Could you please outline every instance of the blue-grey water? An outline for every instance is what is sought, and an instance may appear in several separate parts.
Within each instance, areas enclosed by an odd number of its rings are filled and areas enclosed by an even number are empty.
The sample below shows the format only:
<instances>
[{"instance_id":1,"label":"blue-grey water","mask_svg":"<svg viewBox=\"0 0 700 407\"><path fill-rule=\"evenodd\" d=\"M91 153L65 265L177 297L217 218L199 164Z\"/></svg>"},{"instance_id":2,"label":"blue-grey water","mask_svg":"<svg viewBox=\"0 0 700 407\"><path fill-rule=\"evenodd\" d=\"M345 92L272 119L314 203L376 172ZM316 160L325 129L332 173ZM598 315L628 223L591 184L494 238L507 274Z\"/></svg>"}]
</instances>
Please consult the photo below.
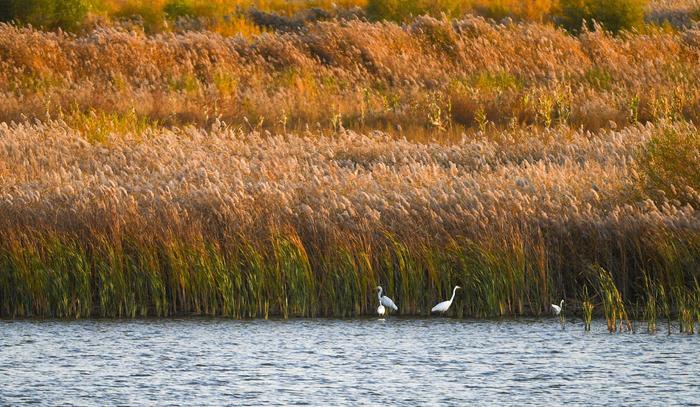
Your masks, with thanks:
<instances>
[{"instance_id":1,"label":"blue-grey water","mask_svg":"<svg viewBox=\"0 0 700 407\"><path fill-rule=\"evenodd\" d=\"M299 404L320 405L618 405L700 405L700 335L607 334L604 321L594 322L593 332L585 333L580 324L568 324L563 331L557 320L479 321L387 318L384 322L376 319L342 320L238 321L218 319L144 320L128 321L0 321L0 405L40 404L45 405L240 405Z\"/></svg>"}]
</instances>

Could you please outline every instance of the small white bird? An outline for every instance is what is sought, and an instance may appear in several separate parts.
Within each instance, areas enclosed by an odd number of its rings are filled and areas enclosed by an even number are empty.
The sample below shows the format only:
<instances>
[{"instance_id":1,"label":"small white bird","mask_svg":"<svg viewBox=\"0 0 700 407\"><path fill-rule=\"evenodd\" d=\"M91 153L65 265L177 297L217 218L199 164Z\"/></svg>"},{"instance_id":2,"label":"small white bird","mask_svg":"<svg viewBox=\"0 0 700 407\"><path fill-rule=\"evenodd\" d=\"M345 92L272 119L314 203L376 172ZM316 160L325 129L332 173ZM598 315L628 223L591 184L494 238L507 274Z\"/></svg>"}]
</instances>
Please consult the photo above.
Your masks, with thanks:
<instances>
[{"instance_id":1,"label":"small white bird","mask_svg":"<svg viewBox=\"0 0 700 407\"><path fill-rule=\"evenodd\" d=\"M551 304L551 308L553 312L555 315L559 315L563 306L564 300L562 299L559 306L558 306L555 304Z\"/></svg>"},{"instance_id":2,"label":"small white bird","mask_svg":"<svg viewBox=\"0 0 700 407\"><path fill-rule=\"evenodd\" d=\"M440 312L444 313L447 312L451 305L454 299L456 292L457 289L461 289L461 287L459 286L455 286L451 299L447 301L444 301L438 304L431 309L431 312Z\"/></svg>"},{"instance_id":3,"label":"small white bird","mask_svg":"<svg viewBox=\"0 0 700 407\"><path fill-rule=\"evenodd\" d=\"M380 304L377 309L378 315L384 315L385 311L385 307L397 311L398 309L393 300L386 296L382 295L383 290L381 286L377 286L379 300Z\"/></svg>"}]
</instances>

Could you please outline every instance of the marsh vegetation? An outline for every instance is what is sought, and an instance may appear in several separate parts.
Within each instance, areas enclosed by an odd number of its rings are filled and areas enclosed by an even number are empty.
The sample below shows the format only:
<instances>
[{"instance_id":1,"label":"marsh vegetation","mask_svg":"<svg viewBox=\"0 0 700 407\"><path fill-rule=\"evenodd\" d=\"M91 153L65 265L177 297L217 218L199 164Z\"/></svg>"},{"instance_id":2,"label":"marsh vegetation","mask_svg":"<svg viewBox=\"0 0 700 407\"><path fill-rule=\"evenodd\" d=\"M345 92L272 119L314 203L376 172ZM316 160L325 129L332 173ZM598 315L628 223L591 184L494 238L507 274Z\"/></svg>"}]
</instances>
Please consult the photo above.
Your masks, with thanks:
<instances>
[{"instance_id":1,"label":"marsh vegetation","mask_svg":"<svg viewBox=\"0 0 700 407\"><path fill-rule=\"evenodd\" d=\"M71 33L0 24L0 282L0 316L109 317L220 315L235 317L353 316L375 312L377 284L383 285L405 315L426 315L437 298L448 298L455 284L462 286L450 311L456 316L489 317L545 314L553 301L566 298L566 315L605 316L610 331L631 330L634 316L645 319L654 332L658 318L679 320L681 331L693 333L700 313L700 133L696 126L700 113L700 30L691 26L666 27L651 25L615 34L593 25L574 32L531 19L498 22L475 16L450 18L425 15L400 22L376 22L356 17L307 22L293 30L271 30L260 35L232 36L207 29L153 32L124 25L99 25Z\"/></svg>"}]
</instances>

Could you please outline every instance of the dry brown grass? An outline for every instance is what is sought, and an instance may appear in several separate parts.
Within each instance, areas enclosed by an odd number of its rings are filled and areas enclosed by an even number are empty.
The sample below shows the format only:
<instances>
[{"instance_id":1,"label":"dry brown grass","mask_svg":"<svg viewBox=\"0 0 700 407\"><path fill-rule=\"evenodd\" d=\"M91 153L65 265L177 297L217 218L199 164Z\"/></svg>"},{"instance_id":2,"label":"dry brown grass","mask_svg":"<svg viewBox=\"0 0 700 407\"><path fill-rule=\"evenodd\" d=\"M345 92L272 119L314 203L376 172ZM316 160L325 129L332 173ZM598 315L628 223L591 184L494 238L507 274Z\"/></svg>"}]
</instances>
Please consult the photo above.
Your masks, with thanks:
<instances>
[{"instance_id":1,"label":"dry brown grass","mask_svg":"<svg viewBox=\"0 0 700 407\"><path fill-rule=\"evenodd\" d=\"M675 26L686 26L692 24L693 21L697 21L700 17L700 2L697 0L652 0L647 7L647 20L656 23L662 23L667 22Z\"/></svg>"},{"instance_id":2,"label":"dry brown grass","mask_svg":"<svg viewBox=\"0 0 700 407\"><path fill-rule=\"evenodd\" d=\"M75 112L124 115L133 112L142 120L166 125L211 124L216 118L243 129L270 130L336 129L340 126L361 131L377 129L401 134L414 139L437 136L459 140L461 133L494 126L533 125L547 127L561 124L593 130L670 119L698 120L698 33L692 29L676 32L653 31L643 35L610 36L604 33L587 33L575 38L548 25L528 24L494 25L476 17L450 22L424 17L407 26L359 22L322 22L295 33L263 35L253 39L227 38L205 31L151 36L114 29L99 29L81 37L0 25L0 89L5 96L0 103L0 120L13 121L67 117Z\"/></svg>"},{"instance_id":3,"label":"dry brown grass","mask_svg":"<svg viewBox=\"0 0 700 407\"><path fill-rule=\"evenodd\" d=\"M167 315L189 313L247 317L275 315L355 315L371 312L376 284L388 286L405 314L420 314L456 282L465 288L455 314L481 316L542 313L554 297L575 298L601 287L589 270L607 270L621 302L644 302L645 315L682 313L686 327L696 302L700 246L700 215L698 135L700 34L693 28L613 35L590 31L575 37L544 23L498 24L474 17L451 21L422 16L409 24L333 21L310 24L301 30L243 38L203 31L152 35L116 28L101 28L79 36L0 24L0 186L0 316ZM601 300L602 289L597 297L586 297L586 308Z\"/></svg>"},{"instance_id":4,"label":"dry brown grass","mask_svg":"<svg viewBox=\"0 0 700 407\"><path fill-rule=\"evenodd\" d=\"M449 145L412 143L375 132L365 135L343 131L330 137L313 134L267 136L228 128L217 122L212 129L146 129L140 134L112 134L101 144L91 144L81 133L60 122L0 126L0 234L5 242L0 250L7 274L0 284L6 302L0 306L4 315L86 315L145 315L189 312L240 316L293 315L344 315L369 312L374 281L388 281L408 314L425 312L433 296L457 280L467 291L458 315L538 314L547 308L552 293L576 295L585 285L588 266L597 263L612 271L623 297L632 300L642 294L642 270L669 287L686 287L683 282L697 278L700 194L687 185L683 200L650 200L640 185L636 160L651 138L669 131L692 135L698 129L687 125L636 126L596 135L564 128L543 131L515 130ZM85 274L79 285L55 289L48 271L73 278L76 260ZM268 295L274 299L223 308L223 302ZM254 270L267 273L261 289L245 285ZM292 271L303 272L304 284L289 280ZM220 285L239 278L237 290ZM53 298L74 298L61 308ZM289 301L297 301L298 308L285 308ZM152 296L156 287L164 298Z\"/></svg>"}]
</instances>

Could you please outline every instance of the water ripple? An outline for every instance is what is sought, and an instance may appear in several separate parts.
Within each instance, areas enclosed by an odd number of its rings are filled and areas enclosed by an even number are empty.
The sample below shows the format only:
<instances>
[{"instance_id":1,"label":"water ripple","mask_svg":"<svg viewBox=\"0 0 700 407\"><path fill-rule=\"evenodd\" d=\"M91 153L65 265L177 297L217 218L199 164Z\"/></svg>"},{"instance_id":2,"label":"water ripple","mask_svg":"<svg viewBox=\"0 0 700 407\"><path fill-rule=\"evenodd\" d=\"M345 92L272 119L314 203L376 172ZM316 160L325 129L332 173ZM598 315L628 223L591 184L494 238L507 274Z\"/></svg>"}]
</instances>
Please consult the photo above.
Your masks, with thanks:
<instances>
[{"instance_id":1,"label":"water ripple","mask_svg":"<svg viewBox=\"0 0 700 407\"><path fill-rule=\"evenodd\" d=\"M464 321L447 319L409 319L387 318L384 322L372 319L342 320L242 321L207 319L114 321L0 321L0 405L34 404L49 405L246 405L277 404L300 405L438 405L609 404L676 405L700 404L700 351L699 336L630 334L610 335L602 328L586 334L580 325L570 323L563 331L557 321Z\"/></svg>"}]
</instances>

